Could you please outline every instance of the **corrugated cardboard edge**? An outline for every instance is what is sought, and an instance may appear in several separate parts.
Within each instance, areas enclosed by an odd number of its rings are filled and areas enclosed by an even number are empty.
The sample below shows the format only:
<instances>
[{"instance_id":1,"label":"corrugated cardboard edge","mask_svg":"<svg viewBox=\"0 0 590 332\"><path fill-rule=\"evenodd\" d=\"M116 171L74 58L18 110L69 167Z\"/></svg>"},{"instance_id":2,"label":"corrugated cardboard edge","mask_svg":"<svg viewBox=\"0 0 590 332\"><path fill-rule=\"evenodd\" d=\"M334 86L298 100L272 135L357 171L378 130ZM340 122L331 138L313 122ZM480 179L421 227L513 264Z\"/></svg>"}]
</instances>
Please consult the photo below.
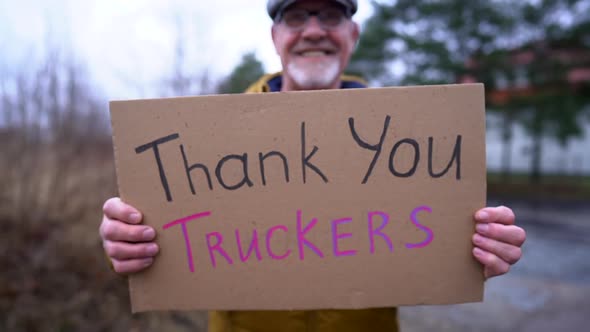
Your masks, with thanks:
<instances>
[{"instance_id":1,"label":"corrugated cardboard edge","mask_svg":"<svg viewBox=\"0 0 590 332\"><path fill-rule=\"evenodd\" d=\"M487 172L487 144L486 137L487 127L486 106L486 102L485 85L482 83L478 83L475 85L479 85L482 96L483 105L482 107L484 112L483 117L483 131L482 136L483 134L484 150L484 160L483 158L484 166L484 177L485 181L483 183L484 189L482 207L487 206L487 185L488 181ZM482 287L481 302L485 302L485 276L484 278L484 286ZM484 269L482 265L482 274L484 274Z\"/></svg>"},{"instance_id":2,"label":"corrugated cardboard edge","mask_svg":"<svg viewBox=\"0 0 590 332\"><path fill-rule=\"evenodd\" d=\"M484 171L483 175L485 180L482 184L483 188L482 207L487 203L487 161L486 157L487 153L486 136L486 119L485 115L486 111L485 102L485 89L483 83L474 83L465 85L477 86L476 91L482 95L483 125L482 139L484 143L482 154L484 155L483 161ZM113 116L114 110L113 112L114 105L132 100L120 100L116 101L110 101L109 104L111 120L114 160L117 179L117 186L123 201L126 193L121 192L119 173L120 175L120 171L118 163L118 152L114 143L117 136L117 131L114 125ZM132 277L128 279L130 299L141 297L141 294L137 294L137 290L133 286L131 282ZM482 294L478 297L461 303L480 302L484 300L484 290L482 287ZM433 86L396 87L399 88L410 88L437 87L451 87L455 85L435 85ZM154 311L154 309L144 308L132 308L132 313L147 311ZM153 100L166 99L171 99L192 98L195 96L182 96L184 97L161 98L156 98ZM439 303L434 303L431 305L441 305L454 303L458 302L443 302ZM201 97L219 97L219 95L209 95L207 96L198 96ZM314 92L318 93L327 91L306 91L307 93ZM254 98L260 98L260 95L250 95ZM266 309L269 310L280 310L278 309ZM299 91L289 93L300 93ZM179 309L183 311L187 309Z\"/></svg>"},{"instance_id":3,"label":"corrugated cardboard edge","mask_svg":"<svg viewBox=\"0 0 590 332\"><path fill-rule=\"evenodd\" d=\"M465 84L459 84L462 85L474 86L478 88L477 92L481 94L481 98L483 105L480 107L483 111L483 130L481 134L483 143L483 168L484 172L483 176L484 180L482 184L483 188L483 194L482 201L480 205L482 208L487 206L487 147L486 137L487 127L485 92L485 85L482 83L467 83ZM462 303L479 303L485 301L485 283L486 279L484 276L484 284L482 288L482 291L478 299L475 299L471 301L467 301ZM481 272L483 277L484 274L484 268L482 264ZM475 219L473 227L475 233Z\"/></svg>"},{"instance_id":4,"label":"corrugated cardboard edge","mask_svg":"<svg viewBox=\"0 0 590 332\"><path fill-rule=\"evenodd\" d=\"M124 201L125 194L121 191L120 174L118 158L118 154L117 147L115 143L117 134L117 130L114 125L113 108L114 104L118 103L118 101L109 101L109 110L112 135L113 152L117 189L120 198ZM129 297L129 304L132 310L132 314L138 312L137 308L133 308L132 301L131 299L134 298L135 291L132 283L128 277ZM110 260L109 258L109 263L111 263Z\"/></svg>"}]
</instances>

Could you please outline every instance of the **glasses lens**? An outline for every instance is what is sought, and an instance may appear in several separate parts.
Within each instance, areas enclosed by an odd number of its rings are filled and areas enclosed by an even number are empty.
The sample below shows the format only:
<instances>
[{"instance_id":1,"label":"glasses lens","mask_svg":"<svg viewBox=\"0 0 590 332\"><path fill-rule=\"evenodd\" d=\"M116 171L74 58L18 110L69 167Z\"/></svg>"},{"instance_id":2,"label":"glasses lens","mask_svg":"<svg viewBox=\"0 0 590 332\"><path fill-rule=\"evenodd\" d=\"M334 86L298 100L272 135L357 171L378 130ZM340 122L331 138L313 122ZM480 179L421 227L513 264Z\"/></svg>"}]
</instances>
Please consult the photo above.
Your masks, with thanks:
<instances>
[{"instance_id":1,"label":"glasses lens","mask_svg":"<svg viewBox=\"0 0 590 332\"><path fill-rule=\"evenodd\" d=\"M288 27L293 28L299 28L303 27L306 23L309 17L309 13L307 11L298 9L292 9L294 10L289 10L284 13L283 17L283 21Z\"/></svg>"},{"instance_id":2,"label":"glasses lens","mask_svg":"<svg viewBox=\"0 0 590 332\"><path fill-rule=\"evenodd\" d=\"M319 20L323 26L329 28L333 28L339 26L342 21L344 17L344 13L340 10L335 8L329 8L331 9L326 9L319 12L318 17Z\"/></svg>"}]
</instances>

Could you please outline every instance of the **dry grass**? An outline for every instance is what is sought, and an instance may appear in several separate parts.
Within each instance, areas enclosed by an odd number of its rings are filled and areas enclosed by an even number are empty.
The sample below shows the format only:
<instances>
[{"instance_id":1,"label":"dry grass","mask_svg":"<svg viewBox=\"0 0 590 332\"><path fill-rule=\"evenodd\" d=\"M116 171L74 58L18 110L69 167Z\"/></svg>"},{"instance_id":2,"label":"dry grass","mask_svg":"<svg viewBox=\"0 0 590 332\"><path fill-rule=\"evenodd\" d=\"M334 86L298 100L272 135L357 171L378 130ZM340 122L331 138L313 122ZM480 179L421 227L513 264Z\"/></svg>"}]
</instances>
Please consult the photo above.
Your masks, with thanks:
<instances>
[{"instance_id":1,"label":"dry grass","mask_svg":"<svg viewBox=\"0 0 590 332\"><path fill-rule=\"evenodd\" d=\"M80 136L74 145L62 144L58 145L42 144L29 145L24 137L27 131L15 131L12 138L2 144L2 162L0 172L2 183L0 187L0 275L0 331L116 331L203 330L205 323L204 314L154 313L131 316L126 279L112 272L103 253L98 233L102 202L117 193L110 142L84 142Z\"/></svg>"},{"instance_id":2,"label":"dry grass","mask_svg":"<svg viewBox=\"0 0 590 332\"><path fill-rule=\"evenodd\" d=\"M101 245L98 230L101 219L103 201L117 194L112 149L105 109L106 103L95 98L82 68L61 58L58 54L49 53L43 64L36 68L20 68L13 77L0 72L0 331L203 331L206 319L202 313L154 313L131 315L126 279L111 271Z\"/></svg>"}]
</instances>

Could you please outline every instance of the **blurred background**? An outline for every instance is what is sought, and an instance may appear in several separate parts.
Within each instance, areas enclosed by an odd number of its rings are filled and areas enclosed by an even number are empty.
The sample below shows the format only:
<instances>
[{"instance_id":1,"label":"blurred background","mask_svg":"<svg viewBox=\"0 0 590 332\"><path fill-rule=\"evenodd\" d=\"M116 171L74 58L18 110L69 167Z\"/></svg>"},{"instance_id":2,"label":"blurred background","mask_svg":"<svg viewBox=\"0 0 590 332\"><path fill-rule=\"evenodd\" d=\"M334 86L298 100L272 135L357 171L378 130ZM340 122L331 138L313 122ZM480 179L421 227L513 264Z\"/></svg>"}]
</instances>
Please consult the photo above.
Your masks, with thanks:
<instances>
[{"instance_id":1,"label":"blurred background","mask_svg":"<svg viewBox=\"0 0 590 332\"><path fill-rule=\"evenodd\" d=\"M46 0L0 1L0 331L205 331L207 316L199 311L131 314L126 279L110 271L97 235L103 201L117 194L108 112L108 100L240 92L263 73L281 70L270 37L271 22L265 11L266 0L170 1L142 0ZM409 0L377 1L361 0L355 18L362 26L361 38L348 72L363 76L373 86L484 82L486 90L487 118L488 204L511 206L528 235L523 258L507 276L486 281L485 302L473 304L406 307L400 309L401 331L583 331L589 324L590 302L590 0L451 0L431 1Z\"/></svg>"}]
</instances>

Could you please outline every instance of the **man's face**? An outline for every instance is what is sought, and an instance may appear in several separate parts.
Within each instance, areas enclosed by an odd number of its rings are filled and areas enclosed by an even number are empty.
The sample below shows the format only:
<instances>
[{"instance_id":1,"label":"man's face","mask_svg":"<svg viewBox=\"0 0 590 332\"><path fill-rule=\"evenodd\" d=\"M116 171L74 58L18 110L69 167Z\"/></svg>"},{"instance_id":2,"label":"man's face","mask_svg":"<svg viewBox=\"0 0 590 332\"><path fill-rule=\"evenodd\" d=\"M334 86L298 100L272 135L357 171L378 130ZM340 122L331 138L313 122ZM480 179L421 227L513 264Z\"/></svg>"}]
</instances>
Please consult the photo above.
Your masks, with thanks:
<instances>
[{"instance_id":1,"label":"man's face","mask_svg":"<svg viewBox=\"0 0 590 332\"><path fill-rule=\"evenodd\" d=\"M334 22L335 12L339 12L343 9L332 1L319 1L303 0L298 1L283 12L282 19L273 25L272 32L273 41L277 52L280 56L283 68L283 90L304 90L338 88L340 75L346 67L353 51L359 34L358 25L344 16L341 23L334 26L329 24ZM307 12L324 16L320 19L317 15L309 16L306 24L298 28L294 28L288 24L290 16L297 22L301 22L299 14Z\"/></svg>"}]
</instances>

